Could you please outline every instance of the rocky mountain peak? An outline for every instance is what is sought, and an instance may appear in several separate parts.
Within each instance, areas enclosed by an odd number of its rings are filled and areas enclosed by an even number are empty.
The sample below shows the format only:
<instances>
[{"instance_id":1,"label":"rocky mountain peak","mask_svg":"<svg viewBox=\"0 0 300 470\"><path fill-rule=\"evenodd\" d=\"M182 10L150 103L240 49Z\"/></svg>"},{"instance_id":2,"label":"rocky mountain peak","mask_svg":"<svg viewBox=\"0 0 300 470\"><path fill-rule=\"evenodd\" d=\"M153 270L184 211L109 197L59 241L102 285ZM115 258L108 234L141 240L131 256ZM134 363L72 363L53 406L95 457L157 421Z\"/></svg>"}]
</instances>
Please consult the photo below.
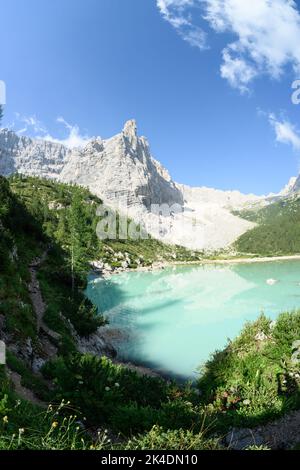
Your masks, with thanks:
<instances>
[{"instance_id":1,"label":"rocky mountain peak","mask_svg":"<svg viewBox=\"0 0 300 470\"><path fill-rule=\"evenodd\" d=\"M289 195L295 191L296 189L296 184L298 180L298 177L291 177L288 183L282 190L279 194L280 196L284 196Z\"/></svg>"},{"instance_id":2,"label":"rocky mountain peak","mask_svg":"<svg viewBox=\"0 0 300 470\"><path fill-rule=\"evenodd\" d=\"M137 124L135 120L133 119L129 120L125 123L122 133L123 131L124 136L128 138L130 140L134 138L137 138Z\"/></svg>"},{"instance_id":3,"label":"rocky mountain peak","mask_svg":"<svg viewBox=\"0 0 300 470\"><path fill-rule=\"evenodd\" d=\"M292 178L288 184L289 189L288 193L290 194L288 195L294 195L292 194L299 193L300 191L300 174L298 177Z\"/></svg>"}]
</instances>

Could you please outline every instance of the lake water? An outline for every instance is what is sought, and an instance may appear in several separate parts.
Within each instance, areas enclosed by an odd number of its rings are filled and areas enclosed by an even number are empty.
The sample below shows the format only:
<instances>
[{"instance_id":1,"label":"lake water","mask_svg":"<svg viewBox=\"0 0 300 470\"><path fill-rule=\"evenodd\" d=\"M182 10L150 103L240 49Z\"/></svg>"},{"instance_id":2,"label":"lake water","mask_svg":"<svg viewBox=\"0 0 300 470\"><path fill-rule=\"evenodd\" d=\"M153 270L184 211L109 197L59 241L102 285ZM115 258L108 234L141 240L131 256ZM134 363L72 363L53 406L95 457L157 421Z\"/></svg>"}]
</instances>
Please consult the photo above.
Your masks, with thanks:
<instances>
[{"instance_id":1,"label":"lake water","mask_svg":"<svg viewBox=\"0 0 300 470\"><path fill-rule=\"evenodd\" d=\"M126 332L125 339L118 344L119 355L124 359L150 366L167 374L183 378L192 378L196 376L198 367L206 361L214 351L225 346L228 338L232 339L239 333L246 321L254 320L263 312L274 320L280 312L300 308L300 261L289 261L228 265L177 266L150 272L134 272L115 275L105 280L92 276L89 281L87 295L109 319L111 328L119 328ZM267 285L267 279L274 279L278 281L275 285Z\"/></svg>"}]
</instances>

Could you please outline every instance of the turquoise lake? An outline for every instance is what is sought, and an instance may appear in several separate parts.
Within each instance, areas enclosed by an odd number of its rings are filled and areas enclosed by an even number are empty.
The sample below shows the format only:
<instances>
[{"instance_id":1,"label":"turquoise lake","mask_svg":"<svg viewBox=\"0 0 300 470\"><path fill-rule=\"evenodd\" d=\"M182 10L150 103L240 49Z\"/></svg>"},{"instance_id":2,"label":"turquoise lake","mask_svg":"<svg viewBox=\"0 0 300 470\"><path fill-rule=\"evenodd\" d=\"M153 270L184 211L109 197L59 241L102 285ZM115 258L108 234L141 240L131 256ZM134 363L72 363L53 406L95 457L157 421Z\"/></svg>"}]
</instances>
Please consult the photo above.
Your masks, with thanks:
<instances>
[{"instance_id":1,"label":"turquoise lake","mask_svg":"<svg viewBox=\"0 0 300 470\"><path fill-rule=\"evenodd\" d=\"M178 266L150 272L135 272L118 274L104 280L94 276L90 277L87 292L88 297L99 307L99 311L108 317L111 329L120 329L125 333L118 345L118 353L122 359L149 366L166 374L181 378L195 378L198 367L206 361L215 350L225 346L228 338L232 339L239 333L246 321L254 320L263 312L273 319L282 311L300 308L300 261L289 261L228 265L220 265ZM269 278L278 281L273 286L266 283Z\"/></svg>"}]
</instances>

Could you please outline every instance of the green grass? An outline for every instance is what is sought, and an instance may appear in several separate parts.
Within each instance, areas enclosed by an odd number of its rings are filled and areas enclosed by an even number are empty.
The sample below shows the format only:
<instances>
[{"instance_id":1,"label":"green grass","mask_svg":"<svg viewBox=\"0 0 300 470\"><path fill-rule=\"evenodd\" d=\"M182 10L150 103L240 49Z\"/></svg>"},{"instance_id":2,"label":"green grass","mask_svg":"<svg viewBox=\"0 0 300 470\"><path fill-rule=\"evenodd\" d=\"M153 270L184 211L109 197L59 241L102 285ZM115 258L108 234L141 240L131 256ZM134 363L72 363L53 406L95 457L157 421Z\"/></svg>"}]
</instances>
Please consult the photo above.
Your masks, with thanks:
<instances>
[{"instance_id":1,"label":"green grass","mask_svg":"<svg viewBox=\"0 0 300 470\"><path fill-rule=\"evenodd\" d=\"M229 425L247 427L267 422L292 410L300 407L300 371L299 364L294 364L292 360L293 350L293 343L300 338L300 311L281 314L275 324L262 315L256 322L247 324L238 338L228 344L224 350L215 353L212 358L205 366L202 377L199 379L198 386L201 393L201 401L212 418L216 420L217 426L226 430Z\"/></svg>"},{"instance_id":2,"label":"green grass","mask_svg":"<svg viewBox=\"0 0 300 470\"><path fill-rule=\"evenodd\" d=\"M171 430L155 425L149 428L148 432L134 435L129 439L116 433L112 433L102 428L97 432L89 433L90 423L81 411L69 401L63 400L57 405L49 405L47 410L43 410L38 407L18 398L12 390L2 365L0 369L0 450L135 450L139 449L174 450L212 450L220 448L218 439L207 436L204 424L199 431L178 429ZM138 379L135 379L135 384L138 385ZM148 385L151 385L151 380L148 380ZM152 380L152 385L156 382Z\"/></svg>"},{"instance_id":3,"label":"green grass","mask_svg":"<svg viewBox=\"0 0 300 470\"><path fill-rule=\"evenodd\" d=\"M294 197L282 200L271 204L259 210L249 210L236 213L236 214L246 219L257 223L258 226L248 231L240 237L234 245L235 249L240 253L248 253L263 256L274 256L300 254L300 196L294 196Z\"/></svg>"}]
</instances>

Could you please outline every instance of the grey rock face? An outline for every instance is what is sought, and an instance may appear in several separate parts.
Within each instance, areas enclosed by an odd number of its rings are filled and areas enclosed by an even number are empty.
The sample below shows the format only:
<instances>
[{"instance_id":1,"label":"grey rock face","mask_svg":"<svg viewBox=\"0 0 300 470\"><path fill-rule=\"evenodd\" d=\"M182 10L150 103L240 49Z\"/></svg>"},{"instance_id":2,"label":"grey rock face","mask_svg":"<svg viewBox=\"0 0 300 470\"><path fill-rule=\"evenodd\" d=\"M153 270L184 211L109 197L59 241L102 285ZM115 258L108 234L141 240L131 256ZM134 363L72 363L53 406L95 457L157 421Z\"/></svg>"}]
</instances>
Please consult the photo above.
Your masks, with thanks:
<instances>
[{"instance_id":1,"label":"grey rock face","mask_svg":"<svg viewBox=\"0 0 300 470\"><path fill-rule=\"evenodd\" d=\"M70 151L62 145L42 140L36 140L23 136L21 137L9 130L4 129L0 131L0 174L7 176L16 172L22 173L28 175L36 175L51 178L58 177L70 154Z\"/></svg>"},{"instance_id":2,"label":"grey rock face","mask_svg":"<svg viewBox=\"0 0 300 470\"><path fill-rule=\"evenodd\" d=\"M292 178L289 183L288 186L288 190L287 188L288 193L298 193L300 190L300 175L296 178Z\"/></svg>"},{"instance_id":3,"label":"grey rock face","mask_svg":"<svg viewBox=\"0 0 300 470\"><path fill-rule=\"evenodd\" d=\"M171 204L175 203L183 204L183 198L181 192L172 181L167 171L151 156L148 141L143 137L138 137L135 120L131 120L126 123L122 132L108 140L95 139L90 142L83 151L73 151L69 160L61 172L60 179L66 182L74 182L86 186L109 203L130 207L135 206L143 206L149 209L152 204L160 204L164 203Z\"/></svg>"}]
</instances>

